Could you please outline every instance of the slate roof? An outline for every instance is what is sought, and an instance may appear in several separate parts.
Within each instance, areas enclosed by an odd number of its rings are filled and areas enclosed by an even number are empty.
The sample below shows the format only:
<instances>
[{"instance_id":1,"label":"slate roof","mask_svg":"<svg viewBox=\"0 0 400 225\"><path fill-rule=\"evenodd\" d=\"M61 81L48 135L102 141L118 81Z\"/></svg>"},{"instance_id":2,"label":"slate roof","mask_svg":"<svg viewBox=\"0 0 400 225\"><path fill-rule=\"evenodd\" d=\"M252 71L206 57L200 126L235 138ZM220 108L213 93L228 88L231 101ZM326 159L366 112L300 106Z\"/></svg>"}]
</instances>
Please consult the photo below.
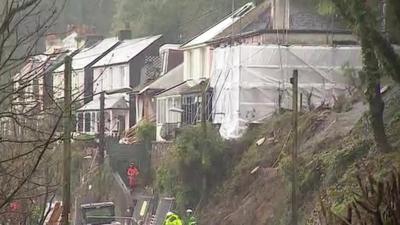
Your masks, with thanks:
<instances>
[{"instance_id":1,"label":"slate roof","mask_svg":"<svg viewBox=\"0 0 400 225\"><path fill-rule=\"evenodd\" d=\"M301 0L290 0L290 14L289 31L295 31L300 32L304 31L327 32L331 31L340 32L349 31L340 18L336 16L328 16L320 15L314 4ZM272 5L270 1L266 0L258 5L255 9L246 14L239 20L233 23L208 42L211 42L224 39L229 37L259 32L273 31Z\"/></svg>"},{"instance_id":2,"label":"slate roof","mask_svg":"<svg viewBox=\"0 0 400 225\"><path fill-rule=\"evenodd\" d=\"M272 28L271 11L271 5L269 1L265 1L257 6L257 7L246 14L238 21L232 24L214 38L214 39L220 39L228 37L235 35L246 33L263 30Z\"/></svg>"},{"instance_id":3,"label":"slate roof","mask_svg":"<svg viewBox=\"0 0 400 225\"><path fill-rule=\"evenodd\" d=\"M115 94L117 95L111 95L109 96L105 95L105 109L129 109L129 107L127 101L123 95L121 95ZM95 96L92 101L81 107L78 111L96 111L100 110L100 96Z\"/></svg>"},{"instance_id":4,"label":"slate roof","mask_svg":"<svg viewBox=\"0 0 400 225\"><path fill-rule=\"evenodd\" d=\"M97 59L103 54L109 50L113 47L119 43L117 42L119 42L117 38L113 37L114 38L108 38L101 41L89 48L86 48L82 50L77 54L73 57L72 64L72 68L76 70L85 68L87 66L93 62ZM64 71L64 65L61 66L54 71L56 72L60 72Z\"/></svg>"},{"instance_id":5,"label":"slate roof","mask_svg":"<svg viewBox=\"0 0 400 225\"><path fill-rule=\"evenodd\" d=\"M225 30L241 18L247 14L247 13L255 8L254 3L250 2L244 5L226 18L204 32L195 37L182 46L182 48L185 48L194 46L202 44L207 42L211 40L217 36L219 34Z\"/></svg>"},{"instance_id":6,"label":"slate roof","mask_svg":"<svg viewBox=\"0 0 400 225\"><path fill-rule=\"evenodd\" d=\"M148 47L156 41L162 37L162 35L156 35L158 36L153 36L134 39L128 40L123 41L123 42L111 51L96 63L92 66L94 67L98 67L117 64L126 63L139 54Z\"/></svg>"},{"instance_id":7,"label":"slate roof","mask_svg":"<svg viewBox=\"0 0 400 225\"><path fill-rule=\"evenodd\" d=\"M188 83L188 81L187 81L185 82L184 82L163 92L157 95L156 97L165 97L177 95L182 95L180 94L187 92L185 91L189 91L191 87Z\"/></svg>"},{"instance_id":8,"label":"slate roof","mask_svg":"<svg viewBox=\"0 0 400 225\"><path fill-rule=\"evenodd\" d=\"M341 19L335 16L326 16L319 14L315 4L309 1L301 0L290 0L290 30L302 30L325 31L341 31L348 30Z\"/></svg>"},{"instance_id":9,"label":"slate roof","mask_svg":"<svg viewBox=\"0 0 400 225\"><path fill-rule=\"evenodd\" d=\"M183 82L183 64L181 64L179 65L173 69L153 82L145 88L146 90L149 89L162 90L170 88L175 86Z\"/></svg>"}]
</instances>

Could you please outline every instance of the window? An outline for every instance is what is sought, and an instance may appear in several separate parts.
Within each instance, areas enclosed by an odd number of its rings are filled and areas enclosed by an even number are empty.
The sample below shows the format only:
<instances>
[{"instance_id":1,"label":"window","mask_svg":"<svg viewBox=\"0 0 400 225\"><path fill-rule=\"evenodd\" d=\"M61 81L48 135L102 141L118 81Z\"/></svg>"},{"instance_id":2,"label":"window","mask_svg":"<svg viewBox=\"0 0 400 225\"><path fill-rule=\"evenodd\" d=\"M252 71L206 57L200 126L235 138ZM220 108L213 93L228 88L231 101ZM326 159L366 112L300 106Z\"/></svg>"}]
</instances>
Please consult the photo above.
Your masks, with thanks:
<instances>
[{"instance_id":1,"label":"window","mask_svg":"<svg viewBox=\"0 0 400 225\"><path fill-rule=\"evenodd\" d=\"M167 113L166 111L167 117L167 122L170 123L173 121L172 115L173 116L170 110L173 106L173 98L168 98L167 101Z\"/></svg>"},{"instance_id":2,"label":"window","mask_svg":"<svg viewBox=\"0 0 400 225\"><path fill-rule=\"evenodd\" d=\"M187 124L195 124L197 120L197 111L198 107L197 96L193 95L189 95L182 98L182 107L184 111L183 114L183 122Z\"/></svg>"},{"instance_id":3,"label":"window","mask_svg":"<svg viewBox=\"0 0 400 225\"><path fill-rule=\"evenodd\" d=\"M160 124L166 123L166 99L157 99L157 122Z\"/></svg>"},{"instance_id":4,"label":"window","mask_svg":"<svg viewBox=\"0 0 400 225\"><path fill-rule=\"evenodd\" d=\"M122 134L125 130L126 129L125 126L125 117L123 115L119 115L118 118L118 128L119 134Z\"/></svg>"},{"instance_id":5,"label":"window","mask_svg":"<svg viewBox=\"0 0 400 225\"><path fill-rule=\"evenodd\" d=\"M100 130L100 113L96 113L96 132L99 132Z\"/></svg>"},{"instance_id":6,"label":"window","mask_svg":"<svg viewBox=\"0 0 400 225\"><path fill-rule=\"evenodd\" d=\"M89 113L85 113L84 118L85 123L84 124L84 131L86 132L90 132L90 126L91 118L90 120L91 114Z\"/></svg>"},{"instance_id":7,"label":"window","mask_svg":"<svg viewBox=\"0 0 400 225\"><path fill-rule=\"evenodd\" d=\"M107 81L109 85L109 89L112 89L110 90L114 89L113 82L113 67L111 67L110 66L108 75L108 79Z\"/></svg>"},{"instance_id":8,"label":"window","mask_svg":"<svg viewBox=\"0 0 400 225\"><path fill-rule=\"evenodd\" d=\"M83 132L83 124L84 126L83 122L84 124L83 117L83 113L78 113L77 124L77 131L79 132Z\"/></svg>"},{"instance_id":9,"label":"window","mask_svg":"<svg viewBox=\"0 0 400 225\"><path fill-rule=\"evenodd\" d=\"M96 113L94 112L92 112L91 117L91 125L90 132L96 132Z\"/></svg>"},{"instance_id":10,"label":"window","mask_svg":"<svg viewBox=\"0 0 400 225\"><path fill-rule=\"evenodd\" d=\"M177 123L181 121L181 113L177 112L170 112L172 115L172 121L170 122ZM175 97L173 103L173 108L180 109L181 107L181 98L179 97Z\"/></svg>"},{"instance_id":11,"label":"window","mask_svg":"<svg viewBox=\"0 0 400 225\"><path fill-rule=\"evenodd\" d=\"M120 78L119 79L119 88L125 87L124 86L126 77L125 79L125 75L126 76L125 72L125 68L124 66L120 66L119 69Z\"/></svg>"}]
</instances>

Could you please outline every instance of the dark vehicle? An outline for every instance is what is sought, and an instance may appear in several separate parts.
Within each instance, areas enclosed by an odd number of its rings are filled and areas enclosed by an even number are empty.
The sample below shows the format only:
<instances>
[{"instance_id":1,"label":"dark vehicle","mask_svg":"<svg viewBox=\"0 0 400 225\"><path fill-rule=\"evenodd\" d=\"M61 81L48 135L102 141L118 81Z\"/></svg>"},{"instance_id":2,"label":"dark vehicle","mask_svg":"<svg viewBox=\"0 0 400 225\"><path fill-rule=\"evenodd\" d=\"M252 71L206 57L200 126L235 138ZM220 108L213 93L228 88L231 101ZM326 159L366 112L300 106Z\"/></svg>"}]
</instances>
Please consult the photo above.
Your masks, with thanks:
<instances>
[{"instance_id":1,"label":"dark vehicle","mask_svg":"<svg viewBox=\"0 0 400 225\"><path fill-rule=\"evenodd\" d=\"M95 203L85 204L81 205L82 214L83 216L84 224L89 225L100 225L111 224L115 224L115 207L113 202L104 202L102 203Z\"/></svg>"}]
</instances>

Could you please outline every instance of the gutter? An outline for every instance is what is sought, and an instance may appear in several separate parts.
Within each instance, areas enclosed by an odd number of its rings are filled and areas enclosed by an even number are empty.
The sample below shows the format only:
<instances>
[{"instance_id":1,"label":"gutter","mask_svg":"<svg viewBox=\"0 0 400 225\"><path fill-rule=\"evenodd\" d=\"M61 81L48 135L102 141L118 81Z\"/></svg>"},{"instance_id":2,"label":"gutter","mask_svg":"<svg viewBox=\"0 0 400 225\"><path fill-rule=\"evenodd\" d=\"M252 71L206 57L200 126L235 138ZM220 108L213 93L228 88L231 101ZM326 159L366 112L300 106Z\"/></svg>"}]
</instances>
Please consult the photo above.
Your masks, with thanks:
<instances>
[{"instance_id":1,"label":"gutter","mask_svg":"<svg viewBox=\"0 0 400 225\"><path fill-rule=\"evenodd\" d=\"M335 30L331 31L323 30L315 30L311 29L307 30L290 30L278 29L280 30L274 29L262 29L260 30L254 31L233 35L235 36L228 36L219 38L206 42L206 44L217 44L228 41L233 40L237 40L241 38L245 38L263 34L293 34L340 34L349 35L354 34L349 30Z\"/></svg>"}]
</instances>

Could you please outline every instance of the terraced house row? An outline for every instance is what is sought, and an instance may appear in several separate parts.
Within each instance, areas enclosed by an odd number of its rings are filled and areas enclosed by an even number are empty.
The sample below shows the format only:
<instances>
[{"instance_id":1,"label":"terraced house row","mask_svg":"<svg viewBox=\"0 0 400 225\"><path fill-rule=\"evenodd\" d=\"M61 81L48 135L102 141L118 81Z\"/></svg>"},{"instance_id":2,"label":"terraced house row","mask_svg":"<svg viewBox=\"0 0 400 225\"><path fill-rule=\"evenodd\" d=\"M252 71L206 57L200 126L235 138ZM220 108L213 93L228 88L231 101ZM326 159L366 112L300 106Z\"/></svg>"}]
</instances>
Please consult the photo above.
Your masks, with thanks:
<instances>
[{"instance_id":1,"label":"terraced house row","mask_svg":"<svg viewBox=\"0 0 400 225\"><path fill-rule=\"evenodd\" d=\"M119 137L120 143L129 144L135 142L134 134L138 124L146 119L157 126L157 140L154 144L167 142L173 139L180 128L198 123L204 111L207 120L218 128L222 136L227 139L240 137L250 124L257 124L274 113L278 109L284 108L291 109L290 78L294 70L298 70L300 91L304 97L302 106L306 108L326 104L333 104L337 96L346 92L346 81L343 69L347 67L357 70L361 69L361 56L358 41L342 23L340 17L324 16L318 14L312 5L300 4L293 0L278 1L267 0L258 4L248 3L229 14L223 20L184 43L165 43L161 35L154 35L146 37L133 37L129 29L119 31L116 37L103 38L90 31L80 32L71 29L64 39L49 35L47 41L46 55L40 57L32 58L16 76L31 76L26 73L44 73L43 79L33 81L26 89L34 94L28 98L20 98L19 101L28 101L32 98L38 98L42 104L37 106L39 111L52 106L56 102L62 101L64 88L63 79L64 67L61 63L66 54L72 56L72 82L76 133L95 134L99 133L100 117L100 93L106 92L104 104L105 132L107 136ZM7 122L3 121L2 126L4 131Z\"/></svg>"}]
</instances>

